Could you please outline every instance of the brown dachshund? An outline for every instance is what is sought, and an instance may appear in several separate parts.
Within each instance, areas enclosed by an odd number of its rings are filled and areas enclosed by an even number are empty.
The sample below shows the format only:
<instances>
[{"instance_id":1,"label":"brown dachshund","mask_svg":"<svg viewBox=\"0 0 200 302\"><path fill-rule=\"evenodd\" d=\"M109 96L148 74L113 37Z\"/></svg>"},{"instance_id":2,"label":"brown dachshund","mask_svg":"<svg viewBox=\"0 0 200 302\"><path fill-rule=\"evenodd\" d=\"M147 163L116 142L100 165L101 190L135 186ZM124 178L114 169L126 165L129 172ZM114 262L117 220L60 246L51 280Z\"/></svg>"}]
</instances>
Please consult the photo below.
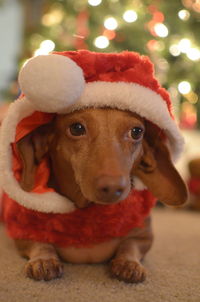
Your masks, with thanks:
<instances>
[{"instance_id":1,"label":"brown dachshund","mask_svg":"<svg viewBox=\"0 0 200 302\"><path fill-rule=\"evenodd\" d=\"M19 141L18 146L19 153L23 163L23 173L20 186L26 191L30 191L34 184L34 172L37 165L44 156L48 154L51 162L51 177L49 185L61 194L71 199L78 208L88 207L91 203L108 204L119 202L127 197L132 187L132 177L137 176L152 193L160 200L169 205L180 205L186 200L187 192L185 185L172 163L167 148L159 137L158 129L136 114L115 109L95 109L91 108L57 116L52 123L39 128ZM150 217L147 217L144 228L135 228L124 238L116 238L104 243L97 244L90 248L78 248L74 247L62 248L49 244L23 240L16 240L16 244L21 254L29 259L25 269L27 276L36 280L49 280L62 276L63 268L60 258L70 263L98 263L107 261L111 259L110 267L111 275L127 282L139 282L144 280L147 272L140 262L151 246L153 237L151 228Z\"/></svg>"}]
</instances>

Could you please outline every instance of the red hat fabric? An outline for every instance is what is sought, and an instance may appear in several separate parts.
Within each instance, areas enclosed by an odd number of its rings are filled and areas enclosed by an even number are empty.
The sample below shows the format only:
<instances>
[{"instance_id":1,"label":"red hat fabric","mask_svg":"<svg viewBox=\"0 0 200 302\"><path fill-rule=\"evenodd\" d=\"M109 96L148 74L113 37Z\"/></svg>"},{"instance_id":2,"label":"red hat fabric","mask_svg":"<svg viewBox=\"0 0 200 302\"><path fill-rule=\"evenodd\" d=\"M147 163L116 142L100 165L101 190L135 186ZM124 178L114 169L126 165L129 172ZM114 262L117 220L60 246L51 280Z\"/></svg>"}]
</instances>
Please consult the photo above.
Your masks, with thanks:
<instances>
[{"instance_id":1,"label":"red hat fabric","mask_svg":"<svg viewBox=\"0 0 200 302\"><path fill-rule=\"evenodd\" d=\"M171 107L171 101L168 93L165 89L161 87L154 75L154 67L148 56L142 56L135 52L124 51L120 53L103 53L91 52L87 50L81 50L76 52L75 51L53 52L56 54L64 56L69 58L75 62L83 71L84 77L86 82L104 81L105 82L119 82L136 83L140 85L148 88L154 91L162 97L165 101L172 116Z\"/></svg>"},{"instance_id":2,"label":"red hat fabric","mask_svg":"<svg viewBox=\"0 0 200 302\"><path fill-rule=\"evenodd\" d=\"M47 192L40 194L32 192L30 193L23 191L13 174L13 158L12 145L16 140L16 136L21 137L40 125L50 120L52 114L61 114L89 107L101 108L102 107L117 108L123 110L128 110L136 113L157 125L164 132L172 159L177 158L183 149L183 139L173 118L170 97L166 90L160 86L154 75L153 66L148 57L132 52L125 51L121 53L97 53L84 50L79 51L70 51L35 57L29 60L27 64L21 70L19 76L19 82L23 95L10 106L8 113L2 124L0 142L0 168L2 172L0 175L1 186L9 196L20 204L30 209L37 210L41 212L64 213L69 212L74 210L74 204L65 197L55 192ZM24 126L19 129L19 125Z\"/></svg>"}]
</instances>

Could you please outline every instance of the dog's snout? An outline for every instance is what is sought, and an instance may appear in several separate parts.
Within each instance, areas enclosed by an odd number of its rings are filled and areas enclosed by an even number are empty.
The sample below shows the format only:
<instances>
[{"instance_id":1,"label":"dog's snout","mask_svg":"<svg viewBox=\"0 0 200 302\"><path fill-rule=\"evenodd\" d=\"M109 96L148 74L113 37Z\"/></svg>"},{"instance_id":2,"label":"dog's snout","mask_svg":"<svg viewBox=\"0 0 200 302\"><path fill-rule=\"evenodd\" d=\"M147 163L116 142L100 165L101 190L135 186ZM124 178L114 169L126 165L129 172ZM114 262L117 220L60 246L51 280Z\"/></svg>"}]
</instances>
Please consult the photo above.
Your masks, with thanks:
<instances>
[{"instance_id":1,"label":"dog's snout","mask_svg":"<svg viewBox=\"0 0 200 302\"><path fill-rule=\"evenodd\" d=\"M96 186L97 198L99 201L108 202L114 202L120 200L120 198L123 194L126 188L127 184L126 178L123 176L102 176L96 179Z\"/></svg>"}]
</instances>

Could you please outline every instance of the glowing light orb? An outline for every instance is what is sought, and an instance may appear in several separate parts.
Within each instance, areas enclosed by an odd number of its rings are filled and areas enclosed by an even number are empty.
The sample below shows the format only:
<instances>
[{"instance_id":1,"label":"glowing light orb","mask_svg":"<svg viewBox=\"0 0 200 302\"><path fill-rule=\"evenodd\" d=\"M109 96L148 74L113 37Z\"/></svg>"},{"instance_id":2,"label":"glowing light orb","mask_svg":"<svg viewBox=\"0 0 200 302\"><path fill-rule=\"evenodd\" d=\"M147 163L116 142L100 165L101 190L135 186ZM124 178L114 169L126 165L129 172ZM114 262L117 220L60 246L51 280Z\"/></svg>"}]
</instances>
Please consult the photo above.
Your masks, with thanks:
<instances>
[{"instance_id":1,"label":"glowing light orb","mask_svg":"<svg viewBox=\"0 0 200 302\"><path fill-rule=\"evenodd\" d=\"M118 27L118 23L116 19L112 17L107 18L104 22L104 25L106 29L110 30L114 30Z\"/></svg>"},{"instance_id":2,"label":"glowing light orb","mask_svg":"<svg viewBox=\"0 0 200 302\"><path fill-rule=\"evenodd\" d=\"M181 39L178 44L178 46L181 52L183 53L187 53L191 47L191 41L189 39L183 38L185 39Z\"/></svg>"},{"instance_id":3,"label":"glowing light orb","mask_svg":"<svg viewBox=\"0 0 200 302\"><path fill-rule=\"evenodd\" d=\"M190 48L187 52L187 56L190 60L195 61L196 61L200 59L200 50L196 48Z\"/></svg>"},{"instance_id":4,"label":"glowing light orb","mask_svg":"<svg viewBox=\"0 0 200 302\"><path fill-rule=\"evenodd\" d=\"M49 52L53 50L55 47L55 43L51 40L44 40L42 43L41 41L40 48L45 50Z\"/></svg>"},{"instance_id":5,"label":"glowing light orb","mask_svg":"<svg viewBox=\"0 0 200 302\"><path fill-rule=\"evenodd\" d=\"M34 56L42 55L46 55L50 53L50 52L54 50L55 46L55 43L51 40L45 40L41 42L40 46L41 47L34 52Z\"/></svg>"},{"instance_id":6,"label":"glowing light orb","mask_svg":"<svg viewBox=\"0 0 200 302\"><path fill-rule=\"evenodd\" d=\"M172 45L171 45L169 49L170 53L174 56L178 56L182 53L181 52L179 48L178 45L174 44Z\"/></svg>"},{"instance_id":7,"label":"glowing light orb","mask_svg":"<svg viewBox=\"0 0 200 302\"><path fill-rule=\"evenodd\" d=\"M167 37L169 32L167 27L162 23L156 23L154 27L154 30L157 36L164 38Z\"/></svg>"},{"instance_id":8,"label":"glowing light orb","mask_svg":"<svg viewBox=\"0 0 200 302\"><path fill-rule=\"evenodd\" d=\"M107 37L104 36L101 36L97 37L94 41L94 45L98 48L103 49L109 46L109 41Z\"/></svg>"},{"instance_id":9,"label":"glowing light orb","mask_svg":"<svg viewBox=\"0 0 200 302\"><path fill-rule=\"evenodd\" d=\"M186 21L190 18L190 14L188 10L183 10L185 9L181 10L178 12L178 16L181 20Z\"/></svg>"},{"instance_id":10,"label":"glowing light orb","mask_svg":"<svg viewBox=\"0 0 200 302\"><path fill-rule=\"evenodd\" d=\"M191 86L189 82L187 81L183 81L178 84L178 89L181 94L188 94L191 90Z\"/></svg>"},{"instance_id":11,"label":"glowing light orb","mask_svg":"<svg viewBox=\"0 0 200 302\"><path fill-rule=\"evenodd\" d=\"M90 4L92 6L99 6L97 5L101 4L102 0L88 0L88 4Z\"/></svg>"},{"instance_id":12,"label":"glowing light orb","mask_svg":"<svg viewBox=\"0 0 200 302\"><path fill-rule=\"evenodd\" d=\"M128 10L123 14L123 18L126 22L131 23L136 21L138 17L137 13L133 10Z\"/></svg>"}]
</instances>

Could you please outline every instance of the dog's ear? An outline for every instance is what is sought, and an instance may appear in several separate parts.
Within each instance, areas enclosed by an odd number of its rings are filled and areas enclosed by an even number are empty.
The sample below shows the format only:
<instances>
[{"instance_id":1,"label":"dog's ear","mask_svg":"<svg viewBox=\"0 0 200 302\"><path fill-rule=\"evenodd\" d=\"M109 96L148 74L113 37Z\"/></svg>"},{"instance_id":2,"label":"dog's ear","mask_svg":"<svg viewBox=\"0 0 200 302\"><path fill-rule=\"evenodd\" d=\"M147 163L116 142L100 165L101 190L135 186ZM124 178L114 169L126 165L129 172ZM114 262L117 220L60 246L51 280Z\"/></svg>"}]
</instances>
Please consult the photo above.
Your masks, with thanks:
<instances>
[{"instance_id":1,"label":"dog's ear","mask_svg":"<svg viewBox=\"0 0 200 302\"><path fill-rule=\"evenodd\" d=\"M159 140L153 148L144 138L143 145L143 154L138 164L133 168L132 173L136 176L143 181L143 182L152 193L156 197L162 202L168 205L178 206L184 203L187 199L187 195L188 195L186 186L184 182L172 163L169 152L165 144L160 140Z\"/></svg>"},{"instance_id":2,"label":"dog's ear","mask_svg":"<svg viewBox=\"0 0 200 302\"><path fill-rule=\"evenodd\" d=\"M35 175L35 171L37 166L48 151L50 141L51 141L53 133L53 127L52 123L50 123L39 127L35 130L21 139L17 143L17 149L19 153L20 158L22 162L22 174L20 182L21 187L26 191L30 191L34 185Z\"/></svg>"}]
</instances>

